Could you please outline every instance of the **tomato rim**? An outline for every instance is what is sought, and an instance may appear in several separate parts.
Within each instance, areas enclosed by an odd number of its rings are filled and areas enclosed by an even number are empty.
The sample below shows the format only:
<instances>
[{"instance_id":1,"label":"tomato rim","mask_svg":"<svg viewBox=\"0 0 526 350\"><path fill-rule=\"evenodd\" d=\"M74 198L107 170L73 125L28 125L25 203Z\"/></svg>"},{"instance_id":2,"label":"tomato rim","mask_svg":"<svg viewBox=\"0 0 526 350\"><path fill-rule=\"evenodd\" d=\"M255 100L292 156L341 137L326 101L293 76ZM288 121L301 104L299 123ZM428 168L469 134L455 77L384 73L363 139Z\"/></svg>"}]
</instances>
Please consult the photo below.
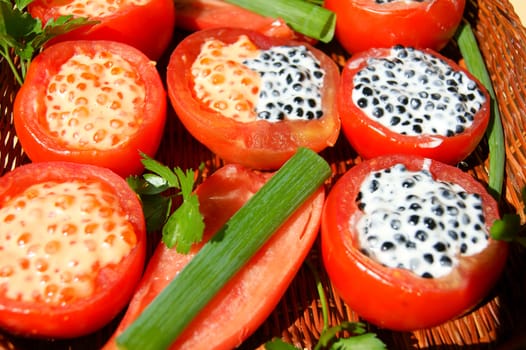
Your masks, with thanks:
<instances>
[{"instance_id":1,"label":"tomato rim","mask_svg":"<svg viewBox=\"0 0 526 350\"><path fill-rule=\"evenodd\" d=\"M64 41L85 40L105 40L122 42L138 49L151 59L156 60L160 59L171 42L176 22L175 2L168 0L149 0L147 4L139 5L130 4L107 16L90 18L98 23L87 25L60 35L50 40L49 45ZM41 19L44 24L49 20L60 17L56 7L48 7L45 0L29 3L28 10L32 16Z\"/></svg>"},{"instance_id":2,"label":"tomato rim","mask_svg":"<svg viewBox=\"0 0 526 350\"><path fill-rule=\"evenodd\" d=\"M420 157L403 155L380 156L360 163L345 173L334 185L326 200L322 217L321 234L322 258L329 277L337 292L352 310L369 322L383 328L399 331L410 331L434 327L461 316L475 307L486 298L499 279L506 262L508 253L508 244L502 241L497 241L490 238L488 245L482 253L460 258L459 265L451 274L439 278L429 279L419 277L406 270L385 267L361 253L356 241L356 233L351 224L360 216L355 200L360 185L366 175L373 171L387 168L401 162L410 170L422 169L424 163L430 162L429 169L435 179L454 182L462 186L469 192L481 194L484 205L484 212L487 222L492 222L499 217L499 210L496 202L480 183L459 169L445 164Z\"/></svg>"},{"instance_id":3,"label":"tomato rim","mask_svg":"<svg viewBox=\"0 0 526 350\"><path fill-rule=\"evenodd\" d=\"M467 158L476 148L484 136L491 117L491 99L487 90L468 70L463 68L452 60L433 50L427 49L420 49L424 53L432 55L444 61L454 69L461 71L474 81L485 97L485 102L477 113L471 126L462 132L449 137L438 135L422 135L416 136L399 134L369 117L358 107L353 103L350 92L354 87L353 77L357 72L367 65L367 58L380 58L388 54L391 48L375 48L357 54L349 59L343 67L338 95L338 107L344 135L356 152L364 158L368 159L388 154L404 154L421 156L440 161L447 164L455 164Z\"/></svg>"},{"instance_id":4,"label":"tomato rim","mask_svg":"<svg viewBox=\"0 0 526 350\"><path fill-rule=\"evenodd\" d=\"M339 135L340 123L336 108L336 93L339 70L334 61L319 50L304 42L267 37L260 33L254 31L232 28L215 28L198 31L189 35L179 43L171 54L167 69L167 88L170 101L179 119L188 131L201 143L228 163L238 163L261 170L275 170L294 154L298 147L305 146L317 152L334 145ZM324 116L318 120L306 121L287 121L275 123L259 120L248 123L238 122L202 105L193 92L191 66L200 51L200 45L206 40L213 38L229 43L235 42L241 35L246 35L260 48L265 49L279 45L305 45L320 61L321 65L325 70L324 90L322 100Z\"/></svg>"},{"instance_id":5,"label":"tomato rim","mask_svg":"<svg viewBox=\"0 0 526 350\"><path fill-rule=\"evenodd\" d=\"M0 326L14 334L42 338L72 338L88 334L105 326L125 308L141 276L146 256L146 230L142 207L136 195L120 176L105 168L89 165L58 161L52 162L30 163L17 167L0 178L0 199L7 193L19 193L32 184L50 181L64 182L71 180L85 181L94 180L102 184L105 190L113 192L119 199L120 205L126 212L137 238L137 244L117 266L109 265L98 272L96 288L91 296L77 299L70 305L51 305L38 302L16 301L0 295Z\"/></svg>"},{"instance_id":6,"label":"tomato rim","mask_svg":"<svg viewBox=\"0 0 526 350\"><path fill-rule=\"evenodd\" d=\"M326 0L324 6L336 13L338 18L335 30L335 36L349 54L355 54L372 48L387 47L397 44L422 48L429 48L439 51L447 45L453 36L463 17L465 6L465 0L433 0L421 2L394 2L383 4L377 4L372 0Z\"/></svg>"},{"instance_id":7,"label":"tomato rim","mask_svg":"<svg viewBox=\"0 0 526 350\"><path fill-rule=\"evenodd\" d=\"M55 161L71 161L96 165L109 168L124 177L141 173L144 168L141 161L141 152L151 156L155 155L160 144L163 135L167 109L166 93L159 74L148 58L140 51L128 45L116 42L103 40L80 40L61 42L47 48L33 60L27 74L25 82L20 89L15 98L13 109L14 126L22 147L32 162ZM76 54L89 53L94 53L100 51L108 51L121 57L129 62L139 75L145 86L145 101L139 112L142 116L141 128L124 144L110 149L102 150L71 148L66 147L48 132L44 119L45 107L43 101L49 81L58 71L61 65Z\"/></svg>"}]
</instances>

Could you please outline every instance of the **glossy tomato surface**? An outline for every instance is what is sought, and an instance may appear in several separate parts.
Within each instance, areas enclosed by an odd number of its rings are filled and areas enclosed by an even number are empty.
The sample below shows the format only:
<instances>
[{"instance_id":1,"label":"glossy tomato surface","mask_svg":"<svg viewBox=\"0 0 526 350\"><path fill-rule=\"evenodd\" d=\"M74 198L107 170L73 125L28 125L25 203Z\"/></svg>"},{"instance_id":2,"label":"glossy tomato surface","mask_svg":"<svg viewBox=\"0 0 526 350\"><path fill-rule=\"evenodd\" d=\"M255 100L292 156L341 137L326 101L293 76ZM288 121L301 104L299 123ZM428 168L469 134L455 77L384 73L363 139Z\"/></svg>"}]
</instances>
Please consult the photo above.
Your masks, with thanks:
<instances>
[{"instance_id":1,"label":"glossy tomato surface","mask_svg":"<svg viewBox=\"0 0 526 350\"><path fill-rule=\"evenodd\" d=\"M299 269L317 236L324 198L324 189L320 188L311 198L307 200L252 258L195 318L172 345L170 349L231 349L237 347L261 325L276 306ZM205 222L204 241L208 240L270 177L271 173L260 173L238 165L226 165L204 181L196 190ZM157 248L146 269L145 274L115 335L106 345L104 349L116 349L115 337L136 319L140 313L151 301L193 257L203 244L196 245L188 255L180 254L161 243Z\"/></svg>"},{"instance_id":2,"label":"glossy tomato surface","mask_svg":"<svg viewBox=\"0 0 526 350\"><path fill-rule=\"evenodd\" d=\"M339 179L328 195L322 217L321 239L323 260L331 281L349 306L366 320L381 327L395 330L406 331L437 326L468 311L484 298L497 281L505 264L508 250L507 243L490 239L486 248L474 255L460 257L458 264L450 274L434 278L422 278L405 269L389 268L364 255L361 251L357 239L356 222L364 213L358 208L357 199L359 188L365 177L372 172L390 167L396 164L403 164L410 170L420 170L428 166L433 178L438 181L445 181L460 185L469 193L478 193L482 197L483 209L488 230L490 226L499 216L496 202L477 181L457 168L437 162L411 156L387 156L373 159L361 163L352 168Z\"/></svg>"},{"instance_id":3,"label":"glossy tomato surface","mask_svg":"<svg viewBox=\"0 0 526 350\"><path fill-rule=\"evenodd\" d=\"M359 155L367 159L388 154L399 154L416 155L434 159L449 164L455 164L463 160L475 150L486 131L490 117L490 98L487 91L471 73L457 64L457 63L435 51L426 49L422 51L436 57L445 62L456 71L462 71L472 80L476 82L478 87L485 97L485 102L474 116L472 124L460 133L456 133L452 136L445 136L437 134L404 135L394 131L375 120L354 103L352 99L352 92L355 85L354 76L367 65L368 58L381 58L389 55L391 48L384 48L380 49L371 49L355 55L348 60L342 70L338 101L339 112L342 124L342 129L347 139ZM421 107L419 113L425 113Z\"/></svg>"},{"instance_id":4,"label":"glossy tomato surface","mask_svg":"<svg viewBox=\"0 0 526 350\"><path fill-rule=\"evenodd\" d=\"M177 22L177 26L189 31L197 31L205 29L218 28L223 28L227 22L229 27L246 29L260 32L271 37L277 37L287 39L293 39L296 34L283 20L269 17L265 17L249 10L221 0L196 0L192 1L182 1L176 2Z\"/></svg>"},{"instance_id":5,"label":"glossy tomato surface","mask_svg":"<svg viewBox=\"0 0 526 350\"><path fill-rule=\"evenodd\" d=\"M141 276L145 259L145 224L141 206L136 196L123 179L109 170L94 166L62 162L43 162L21 166L0 178L0 233L2 240L0 247L0 327L13 333L31 337L66 338L82 336L93 332L110 322L128 303Z\"/></svg>"},{"instance_id":6,"label":"glossy tomato surface","mask_svg":"<svg viewBox=\"0 0 526 350\"><path fill-rule=\"evenodd\" d=\"M23 85L17 94L13 108L14 122L18 137L24 150L32 161L68 161L91 164L109 168L122 176L141 173L143 169L140 152L153 156L158 149L163 132L166 116L166 94L160 77L155 67L143 53L128 45L110 41L72 41L59 43L47 48L33 60Z\"/></svg>"},{"instance_id":7,"label":"glossy tomato surface","mask_svg":"<svg viewBox=\"0 0 526 350\"><path fill-rule=\"evenodd\" d=\"M240 29L211 29L197 32L188 36L176 47L171 56L167 70L167 87L170 100L180 120L191 134L199 141L227 162L240 164L254 168L273 170L278 168L302 146L318 152L334 144L339 134L340 124L336 109L336 94L339 77L339 70L331 58L308 44L268 37L257 32ZM202 44L211 39L217 39L228 44L236 42L243 34L260 49L267 49L274 46L289 45L304 45L319 60L321 68L325 71L321 101L324 116L315 120L286 120L278 122L268 122L264 120L256 120L249 122L241 122L225 116L221 113L207 106L197 98L193 88L194 83L191 71L192 65L200 53Z\"/></svg>"},{"instance_id":8,"label":"glossy tomato surface","mask_svg":"<svg viewBox=\"0 0 526 350\"><path fill-rule=\"evenodd\" d=\"M435 0L413 1L393 1L380 4L373 0L326 0L323 5L336 13L337 17L335 36L344 48L352 54L372 48L389 47L395 45L413 46L419 48L431 48L435 50L440 50L447 44L454 34L462 18L465 6L465 0Z\"/></svg>"},{"instance_id":9,"label":"glossy tomato surface","mask_svg":"<svg viewBox=\"0 0 526 350\"><path fill-rule=\"evenodd\" d=\"M141 51L152 60L158 60L170 44L175 24L175 9L174 2L170 0L153 0L121 1L117 2L109 1L104 1L94 6L95 2L88 2L72 0L67 1L55 0L37 0L29 4L28 9L32 16L40 19L44 23L61 15L72 15L78 17L84 17L97 22L96 24L82 27L54 38L52 42L75 40L108 40L120 42L133 46Z\"/></svg>"}]
</instances>

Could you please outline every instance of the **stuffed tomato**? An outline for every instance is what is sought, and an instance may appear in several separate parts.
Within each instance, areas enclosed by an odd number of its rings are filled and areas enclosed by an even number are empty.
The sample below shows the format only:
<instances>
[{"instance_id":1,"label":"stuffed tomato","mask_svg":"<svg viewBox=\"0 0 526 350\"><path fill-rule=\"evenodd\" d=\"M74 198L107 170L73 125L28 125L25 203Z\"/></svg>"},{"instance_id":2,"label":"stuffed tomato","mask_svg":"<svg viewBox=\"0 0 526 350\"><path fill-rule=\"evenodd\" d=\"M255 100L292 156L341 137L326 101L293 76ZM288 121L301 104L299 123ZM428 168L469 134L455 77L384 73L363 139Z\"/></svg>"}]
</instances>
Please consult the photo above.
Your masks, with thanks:
<instances>
[{"instance_id":1,"label":"stuffed tomato","mask_svg":"<svg viewBox=\"0 0 526 350\"><path fill-rule=\"evenodd\" d=\"M327 198L322 217L321 239L323 260L330 279L346 303L364 319L379 326L394 330L405 331L436 326L468 311L484 299L498 280L506 261L508 249L507 243L490 239L489 230L493 222L499 218L497 203L479 182L469 175L452 166L417 156L394 155L375 158L361 163L352 168L337 181Z\"/></svg>"},{"instance_id":2,"label":"stuffed tomato","mask_svg":"<svg viewBox=\"0 0 526 350\"><path fill-rule=\"evenodd\" d=\"M349 53L353 54L373 48L389 47L395 45L400 45L441 50L452 38L463 17L465 5L465 0L325 0L324 6L336 13L337 17L335 36L341 44Z\"/></svg>"},{"instance_id":3,"label":"stuffed tomato","mask_svg":"<svg viewBox=\"0 0 526 350\"><path fill-rule=\"evenodd\" d=\"M13 110L15 128L22 147L32 161L69 161L96 165L108 168L123 176L142 173L141 152L153 157L158 148L164 131L167 103L164 87L156 68L144 54L129 45L110 41L96 40L63 42L48 47L32 61L25 80L15 99Z\"/></svg>"},{"instance_id":4,"label":"stuffed tomato","mask_svg":"<svg viewBox=\"0 0 526 350\"><path fill-rule=\"evenodd\" d=\"M196 316L170 347L170 349L232 349L238 346L260 326L274 309L296 274L317 237L325 194L322 186L283 224L261 248L212 299ZM204 181L196 190L205 224L203 242L194 245L188 254L180 254L174 249L168 249L164 243L160 243L149 262L142 280L116 333L103 349L117 349L116 337L124 331L185 266L211 237L227 222L229 218L267 182L272 174L255 171L239 165L230 164L222 167ZM207 287L196 282L196 288Z\"/></svg>"},{"instance_id":5,"label":"stuffed tomato","mask_svg":"<svg viewBox=\"0 0 526 350\"><path fill-rule=\"evenodd\" d=\"M138 49L151 59L158 60L170 44L175 24L175 8L172 0L152 0L96 1L70 0L65 1L59 0L36 0L30 3L28 9L32 16L39 19L44 23L62 16L84 17L96 22L95 24L87 25L59 36L51 41L55 43L60 41L81 40L110 40L125 43Z\"/></svg>"},{"instance_id":6,"label":"stuffed tomato","mask_svg":"<svg viewBox=\"0 0 526 350\"><path fill-rule=\"evenodd\" d=\"M490 98L487 91L481 83L466 70L451 60L432 50L420 50L408 47L395 46L391 48L373 49L357 54L349 59L343 68L338 99L338 106L344 134L357 153L366 159L387 154L400 154L419 155L455 165L473 152L484 135L490 118Z\"/></svg>"},{"instance_id":7,"label":"stuffed tomato","mask_svg":"<svg viewBox=\"0 0 526 350\"><path fill-rule=\"evenodd\" d=\"M340 124L336 109L336 94L339 77L339 70L331 58L308 44L266 37L256 32L240 29L213 29L196 32L185 38L173 51L167 69L167 87L171 102L180 120L194 137L227 162L232 162L259 169L277 169L301 147L306 147L318 152L334 144L339 134Z\"/></svg>"},{"instance_id":8,"label":"stuffed tomato","mask_svg":"<svg viewBox=\"0 0 526 350\"><path fill-rule=\"evenodd\" d=\"M111 321L128 303L142 274L146 252L145 224L141 204L124 179L107 169L89 165L61 162L44 162L20 166L0 178L0 281L0 327L15 334L34 337L57 338L79 337L94 332Z\"/></svg>"}]
</instances>

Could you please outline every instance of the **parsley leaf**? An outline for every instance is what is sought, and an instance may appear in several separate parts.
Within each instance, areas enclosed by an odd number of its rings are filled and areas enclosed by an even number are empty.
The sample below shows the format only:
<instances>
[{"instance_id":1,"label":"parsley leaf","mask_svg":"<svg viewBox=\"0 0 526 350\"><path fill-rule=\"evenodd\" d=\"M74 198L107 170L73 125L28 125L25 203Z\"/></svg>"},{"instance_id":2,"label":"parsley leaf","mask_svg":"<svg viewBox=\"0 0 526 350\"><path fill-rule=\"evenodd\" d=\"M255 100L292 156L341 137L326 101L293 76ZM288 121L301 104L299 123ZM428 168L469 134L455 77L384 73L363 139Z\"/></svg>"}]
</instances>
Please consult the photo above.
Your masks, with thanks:
<instances>
[{"instance_id":1,"label":"parsley leaf","mask_svg":"<svg viewBox=\"0 0 526 350\"><path fill-rule=\"evenodd\" d=\"M509 242L514 242L526 247L526 224L521 224L521 219L519 214L515 214L505 213L502 218L495 221L492 225L490 229L490 234L493 239L506 241ZM522 202L525 204L524 208L523 213L526 214L526 186L521 190Z\"/></svg>"},{"instance_id":2,"label":"parsley leaf","mask_svg":"<svg viewBox=\"0 0 526 350\"><path fill-rule=\"evenodd\" d=\"M16 0L14 4L11 0L0 0L0 54L6 61L11 69L18 84L22 85L31 61L36 54L40 51L46 42L59 35L78 28L82 26L96 24L98 21L91 21L86 18L75 18L72 16L61 16L55 19L51 19L47 23L43 24L40 19L32 17L26 8L33 0Z\"/></svg>"},{"instance_id":3,"label":"parsley leaf","mask_svg":"<svg viewBox=\"0 0 526 350\"><path fill-rule=\"evenodd\" d=\"M176 250L181 253L188 253L193 243L201 241L204 230L204 221L202 215L199 210L199 203L197 195L192 192L194 181L194 170L189 170L185 173L179 168L175 168L174 171L178 178L183 199L182 203L169 218L162 230L163 238L163 242L170 248L176 245Z\"/></svg>"},{"instance_id":4,"label":"parsley leaf","mask_svg":"<svg viewBox=\"0 0 526 350\"><path fill-rule=\"evenodd\" d=\"M188 253L193 243L201 241L205 227L203 217L199 210L199 201L197 196L193 191L195 180L195 172L191 170L184 171L178 167L171 169L142 153L142 162L148 172L140 176L131 176L127 178L128 184L138 195L141 199L148 232L162 230L162 240L168 248L175 248L178 253ZM172 212L173 203L179 196L183 199L180 206ZM176 193L173 195L165 195L171 191Z\"/></svg>"},{"instance_id":5,"label":"parsley leaf","mask_svg":"<svg viewBox=\"0 0 526 350\"><path fill-rule=\"evenodd\" d=\"M385 344L378 339L375 334L371 333L365 333L367 334L357 335L347 338L341 338L335 341L332 345L331 349L338 350L386 350Z\"/></svg>"}]
</instances>

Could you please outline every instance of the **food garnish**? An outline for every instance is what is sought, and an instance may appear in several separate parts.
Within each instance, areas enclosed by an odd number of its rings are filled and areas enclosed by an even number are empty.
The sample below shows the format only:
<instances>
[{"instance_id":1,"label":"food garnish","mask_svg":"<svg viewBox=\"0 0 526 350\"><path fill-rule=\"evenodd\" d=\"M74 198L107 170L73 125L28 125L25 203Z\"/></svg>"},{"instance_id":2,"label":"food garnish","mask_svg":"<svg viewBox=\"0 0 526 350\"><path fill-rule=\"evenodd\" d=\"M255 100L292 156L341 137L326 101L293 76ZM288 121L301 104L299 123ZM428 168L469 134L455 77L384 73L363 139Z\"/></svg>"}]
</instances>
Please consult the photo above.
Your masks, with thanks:
<instances>
[{"instance_id":1,"label":"food garnish","mask_svg":"<svg viewBox=\"0 0 526 350\"><path fill-rule=\"evenodd\" d=\"M140 176L132 176L127 178L128 183L141 199L146 220L148 233L161 229L163 242L170 248L174 248L181 253L187 253L193 244L201 241L204 229L203 217L199 211L199 202L197 196L192 192L196 181L195 173L191 168L185 171L176 166L173 170L152 158L144 154L142 162L147 172ZM183 202L172 212L173 203L180 194ZM172 195L164 195L169 190L177 192Z\"/></svg>"},{"instance_id":2,"label":"food garnish","mask_svg":"<svg viewBox=\"0 0 526 350\"><path fill-rule=\"evenodd\" d=\"M38 19L32 17L27 11L27 6L34 0L16 0L14 3L9 0L0 0L0 54L6 61L13 72L16 81L20 86L23 83L26 73L33 58L43 47L48 41L57 36L83 26L97 23L86 18L69 16L61 16L43 23Z\"/></svg>"}]
</instances>

